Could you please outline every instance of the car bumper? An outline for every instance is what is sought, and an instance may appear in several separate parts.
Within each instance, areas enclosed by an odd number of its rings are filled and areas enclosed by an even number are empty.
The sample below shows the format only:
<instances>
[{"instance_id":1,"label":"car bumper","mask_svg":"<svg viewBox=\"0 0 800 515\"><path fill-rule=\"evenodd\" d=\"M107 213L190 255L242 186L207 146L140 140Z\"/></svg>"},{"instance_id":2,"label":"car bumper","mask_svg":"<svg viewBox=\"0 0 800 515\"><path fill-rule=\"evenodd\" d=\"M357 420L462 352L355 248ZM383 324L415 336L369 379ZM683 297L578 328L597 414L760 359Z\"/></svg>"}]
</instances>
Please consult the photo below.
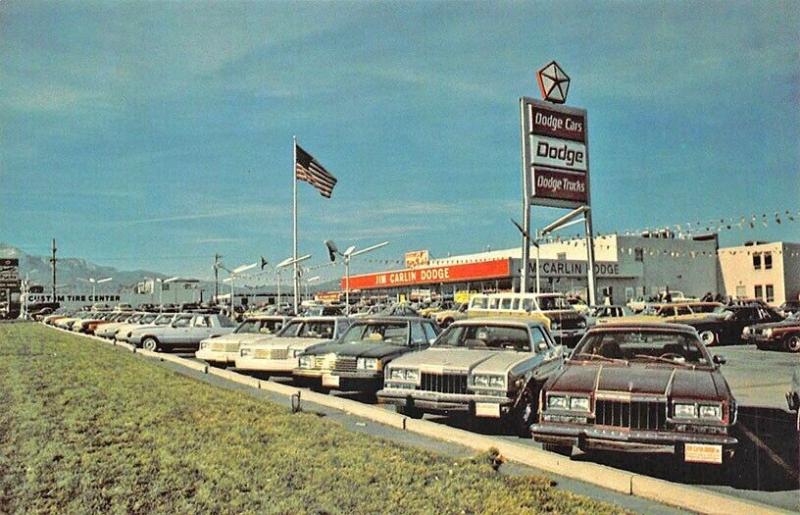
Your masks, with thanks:
<instances>
[{"instance_id":1,"label":"car bumper","mask_svg":"<svg viewBox=\"0 0 800 515\"><path fill-rule=\"evenodd\" d=\"M209 362L222 363L234 363L238 355L238 351L215 351L208 349L199 349L195 354L196 358Z\"/></svg>"},{"instance_id":2,"label":"car bumper","mask_svg":"<svg viewBox=\"0 0 800 515\"><path fill-rule=\"evenodd\" d=\"M267 372L277 374L291 375L293 371L297 366L297 358L285 359L271 359L248 357L243 357L237 354L234 360L236 368L241 370Z\"/></svg>"},{"instance_id":3,"label":"car bumper","mask_svg":"<svg viewBox=\"0 0 800 515\"><path fill-rule=\"evenodd\" d=\"M568 446L576 446L582 449L619 451L623 452L662 453L676 454L682 452L687 444L719 446L730 455L738 442L737 438L727 435L721 435L659 431L639 431L635 430L623 431L605 428L601 429L593 426L581 426L569 424L540 423L531 425L531 431L535 441L552 444Z\"/></svg>"},{"instance_id":4,"label":"car bumper","mask_svg":"<svg viewBox=\"0 0 800 515\"><path fill-rule=\"evenodd\" d=\"M747 344L754 344L761 347L776 348L780 347L782 343L782 339L778 338L767 337L759 335L749 335L748 337L744 338Z\"/></svg>"},{"instance_id":5,"label":"car bumper","mask_svg":"<svg viewBox=\"0 0 800 515\"><path fill-rule=\"evenodd\" d=\"M362 391L376 391L380 389L383 384L383 375L366 372L342 372L322 370L293 369L293 375L299 382L336 390L361 392Z\"/></svg>"},{"instance_id":6,"label":"car bumper","mask_svg":"<svg viewBox=\"0 0 800 515\"><path fill-rule=\"evenodd\" d=\"M497 397L466 394L445 394L434 392L426 392L414 390L393 388L386 388L377 392L378 399L384 403L418 409L424 412L435 413L468 413L476 416L494 418L499 418L509 412L513 404L513 399Z\"/></svg>"}]
</instances>

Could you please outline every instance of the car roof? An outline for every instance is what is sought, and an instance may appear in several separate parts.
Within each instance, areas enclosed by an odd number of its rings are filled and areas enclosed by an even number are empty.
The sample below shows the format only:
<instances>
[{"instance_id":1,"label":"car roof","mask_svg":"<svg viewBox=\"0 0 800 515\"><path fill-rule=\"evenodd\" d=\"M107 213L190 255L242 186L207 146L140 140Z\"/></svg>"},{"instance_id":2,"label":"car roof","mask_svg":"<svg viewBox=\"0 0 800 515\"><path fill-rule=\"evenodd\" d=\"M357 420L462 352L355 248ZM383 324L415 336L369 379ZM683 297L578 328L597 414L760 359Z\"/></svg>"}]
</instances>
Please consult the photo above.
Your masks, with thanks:
<instances>
[{"instance_id":1,"label":"car roof","mask_svg":"<svg viewBox=\"0 0 800 515\"><path fill-rule=\"evenodd\" d=\"M661 322L650 322L634 321L628 322L622 321L617 323L597 325L591 327L588 332L605 332L629 330L643 330L647 331L666 330L676 332L692 333L696 331L692 326L681 324Z\"/></svg>"},{"instance_id":2,"label":"car roof","mask_svg":"<svg viewBox=\"0 0 800 515\"><path fill-rule=\"evenodd\" d=\"M523 327L529 327L533 326L538 327L545 327L541 321L537 320L520 319L519 317L481 317L479 318L472 318L456 321L451 325L511 325Z\"/></svg>"},{"instance_id":3,"label":"car roof","mask_svg":"<svg viewBox=\"0 0 800 515\"><path fill-rule=\"evenodd\" d=\"M369 317L353 319L353 323L356 324L382 323L391 322L424 322L433 323L429 318L409 316L380 316L378 317Z\"/></svg>"},{"instance_id":4,"label":"car roof","mask_svg":"<svg viewBox=\"0 0 800 515\"><path fill-rule=\"evenodd\" d=\"M322 315L320 316L301 316L289 317L291 321L334 321L348 318L341 315Z\"/></svg>"}]
</instances>

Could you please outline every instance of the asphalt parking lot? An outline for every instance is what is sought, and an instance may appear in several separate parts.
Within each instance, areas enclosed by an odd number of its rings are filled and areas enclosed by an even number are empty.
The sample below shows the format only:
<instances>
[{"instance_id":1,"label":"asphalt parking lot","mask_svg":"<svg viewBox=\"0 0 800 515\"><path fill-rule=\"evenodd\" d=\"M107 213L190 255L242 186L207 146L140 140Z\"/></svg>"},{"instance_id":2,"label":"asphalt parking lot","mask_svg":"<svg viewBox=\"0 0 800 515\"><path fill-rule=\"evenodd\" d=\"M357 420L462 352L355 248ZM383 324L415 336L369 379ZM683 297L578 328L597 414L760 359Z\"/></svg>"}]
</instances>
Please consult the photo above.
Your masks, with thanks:
<instances>
[{"instance_id":1,"label":"asphalt parking lot","mask_svg":"<svg viewBox=\"0 0 800 515\"><path fill-rule=\"evenodd\" d=\"M800 467L798 459L800 443L800 436L796 430L794 415L787 411L784 395L790 387L793 367L800 365L800 358L795 354L773 351L761 351L750 345L713 347L710 352L726 357L727 362L723 367L723 372L739 404L738 438L741 443L730 474L719 473L715 468L677 463L672 457L607 453L584 454L576 451L572 460L594 462L671 481L695 486L793 511L800 510ZM466 418L425 415L426 419L459 428L523 442L533 446L541 446L531 440L520 440L516 437L499 432L495 424L488 423L478 424ZM333 394L368 403L376 402L370 396L336 393ZM291 378L273 378L274 381L289 383ZM180 353L182 357L195 359L193 353ZM393 410L393 406L384 406L388 410Z\"/></svg>"}]
</instances>

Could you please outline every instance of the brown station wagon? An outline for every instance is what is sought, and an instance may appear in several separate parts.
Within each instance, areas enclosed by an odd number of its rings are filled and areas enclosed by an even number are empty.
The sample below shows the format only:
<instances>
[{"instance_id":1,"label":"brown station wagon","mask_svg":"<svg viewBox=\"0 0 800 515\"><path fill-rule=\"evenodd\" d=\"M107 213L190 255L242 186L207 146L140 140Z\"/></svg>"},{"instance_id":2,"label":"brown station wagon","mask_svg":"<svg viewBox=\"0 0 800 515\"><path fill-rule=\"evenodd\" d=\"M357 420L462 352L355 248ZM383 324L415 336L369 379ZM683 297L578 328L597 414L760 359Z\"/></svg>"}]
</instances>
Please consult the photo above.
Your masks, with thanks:
<instances>
[{"instance_id":1,"label":"brown station wagon","mask_svg":"<svg viewBox=\"0 0 800 515\"><path fill-rule=\"evenodd\" d=\"M531 427L534 440L544 443L545 449L569 455L574 445L584 451L593 450L674 454L689 462L721 464L731 458L738 441L730 432L737 419L736 402L719 366L724 363L724 358L711 356L692 327L675 324L640 323L597 326L589 330L563 368L546 382L540 393L540 421Z\"/></svg>"}]
</instances>

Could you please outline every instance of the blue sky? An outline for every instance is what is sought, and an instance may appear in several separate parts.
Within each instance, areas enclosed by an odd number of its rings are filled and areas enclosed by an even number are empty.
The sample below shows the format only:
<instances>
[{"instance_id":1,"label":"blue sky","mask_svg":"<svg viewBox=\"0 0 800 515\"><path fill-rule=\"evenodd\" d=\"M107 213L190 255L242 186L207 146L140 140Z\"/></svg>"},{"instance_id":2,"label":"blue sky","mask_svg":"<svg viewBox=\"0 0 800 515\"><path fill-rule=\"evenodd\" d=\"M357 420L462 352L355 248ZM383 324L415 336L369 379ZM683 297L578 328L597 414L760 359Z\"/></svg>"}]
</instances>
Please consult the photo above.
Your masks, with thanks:
<instances>
[{"instance_id":1,"label":"blue sky","mask_svg":"<svg viewBox=\"0 0 800 515\"><path fill-rule=\"evenodd\" d=\"M291 254L292 135L340 180L330 201L305 184L299 184L301 252L314 254L311 264L325 263L324 239L362 246L388 239L392 244L364 258L399 260L406 250L429 249L434 257L518 245L519 237L508 219L521 217L518 97L537 96L534 71L555 58L573 79L567 104L588 108L594 220L597 233L622 231L768 213L768 227L721 232L722 244L738 244L747 239L800 240L800 222L776 224L772 212L800 209L800 17L794 2L481 2L307 2L78 2L56 3L11 1L0 4L0 239L35 254L46 254L51 236L58 237L61 254L128 269L139 268L208 277L213 254L220 251L232 267L264 255L274 263ZM534 225L544 225L563 211L535 208ZM387 265L355 261L353 271L381 269Z\"/></svg>"}]
</instances>

